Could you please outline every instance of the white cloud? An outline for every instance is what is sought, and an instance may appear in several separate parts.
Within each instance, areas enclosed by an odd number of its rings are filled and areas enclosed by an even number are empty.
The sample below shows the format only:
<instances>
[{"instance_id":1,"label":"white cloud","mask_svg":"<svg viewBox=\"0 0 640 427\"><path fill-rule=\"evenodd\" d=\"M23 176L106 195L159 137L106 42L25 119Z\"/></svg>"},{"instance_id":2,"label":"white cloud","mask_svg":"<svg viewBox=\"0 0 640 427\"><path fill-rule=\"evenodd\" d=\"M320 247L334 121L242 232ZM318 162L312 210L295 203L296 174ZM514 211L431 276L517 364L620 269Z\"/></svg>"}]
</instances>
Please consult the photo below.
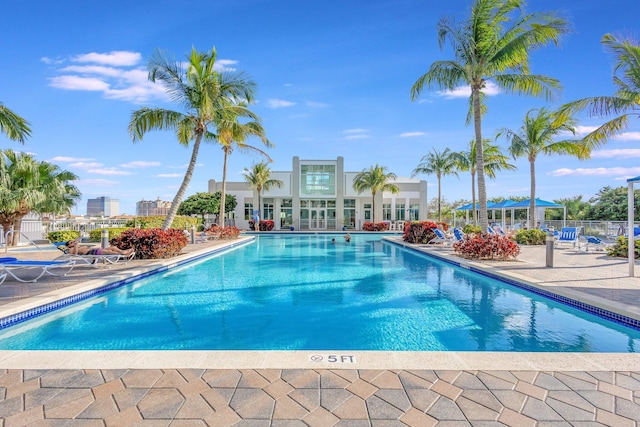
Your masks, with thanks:
<instances>
[{"instance_id":1,"label":"white cloud","mask_svg":"<svg viewBox=\"0 0 640 427\"><path fill-rule=\"evenodd\" d=\"M49 78L50 86L66 90L95 91L102 92L105 98L143 103L153 99L169 100L169 97L161 83L156 84L148 80L148 71L143 68L129 68L140 61L141 55L135 52L113 52L105 54L94 53L79 55L70 60L83 63L79 65L71 65L54 70L60 75Z\"/></svg>"},{"instance_id":2,"label":"white cloud","mask_svg":"<svg viewBox=\"0 0 640 427\"><path fill-rule=\"evenodd\" d=\"M97 78L84 77L69 75L63 75L50 78L51 86L62 89L71 90L94 91L105 91L109 90L109 84L102 80Z\"/></svg>"},{"instance_id":3,"label":"white cloud","mask_svg":"<svg viewBox=\"0 0 640 427\"><path fill-rule=\"evenodd\" d=\"M102 163L94 162L85 162L79 161L81 162L74 162L69 164L70 167L72 167L80 169L84 169L99 168L103 166L103 164Z\"/></svg>"},{"instance_id":4,"label":"white cloud","mask_svg":"<svg viewBox=\"0 0 640 427\"><path fill-rule=\"evenodd\" d=\"M116 66L132 66L140 62L141 58L141 54L137 52L119 51L113 51L109 53L97 53L93 52L85 54L78 55L72 58L72 61L86 63L95 63Z\"/></svg>"},{"instance_id":5,"label":"white cloud","mask_svg":"<svg viewBox=\"0 0 640 427\"><path fill-rule=\"evenodd\" d=\"M275 108L273 109L279 108L290 107L296 105L296 103L291 101L282 100L280 99L272 98L267 101L267 106L270 108Z\"/></svg>"},{"instance_id":6,"label":"white cloud","mask_svg":"<svg viewBox=\"0 0 640 427\"><path fill-rule=\"evenodd\" d=\"M399 136L404 138L409 137L423 136L427 134L424 132L416 131L418 132L408 132L400 134Z\"/></svg>"},{"instance_id":7,"label":"white cloud","mask_svg":"<svg viewBox=\"0 0 640 427\"><path fill-rule=\"evenodd\" d=\"M548 173L547 175L554 176L636 176L640 175L640 167L625 168L621 167L606 168L602 167L600 168L575 168L577 169L564 168L558 169Z\"/></svg>"},{"instance_id":8,"label":"white cloud","mask_svg":"<svg viewBox=\"0 0 640 427\"><path fill-rule=\"evenodd\" d=\"M183 177L183 174L174 173L172 174L160 174L154 175L154 177L165 178L170 178Z\"/></svg>"},{"instance_id":9,"label":"white cloud","mask_svg":"<svg viewBox=\"0 0 640 427\"><path fill-rule=\"evenodd\" d=\"M96 159L90 158L80 158L64 156L55 156L49 161L54 162L79 162L92 161Z\"/></svg>"},{"instance_id":10,"label":"white cloud","mask_svg":"<svg viewBox=\"0 0 640 427\"><path fill-rule=\"evenodd\" d=\"M598 128L598 126L582 126L578 125L580 126L575 126L576 133L581 136L587 135L588 134L592 132Z\"/></svg>"},{"instance_id":11,"label":"white cloud","mask_svg":"<svg viewBox=\"0 0 640 427\"><path fill-rule=\"evenodd\" d=\"M640 141L640 132L625 132L615 137L614 138L614 139L624 141Z\"/></svg>"},{"instance_id":12,"label":"white cloud","mask_svg":"<svg viewBox=\"0 0 640 427\"><path fill-rule=\"evenodd\" d=\"M151 167L160 166L161 164L160 162L154 161L134 161L123 164L121 164L120 167L129 168L140 168Z\"/></svg>"},{"instance_id":13,"label":"white cloud","mask_svg":"<svg viewBox=\"0 0 640 427\"><path fill-rule=\"evenodd\" d=\"M365 134L352 134L354 135L349 135L343 138L343 139L348 140L360 139L369 138L369 136Z\"/></svg>"},{"instance_id":14,"label":"white cloud","mask_svg":"<svg viewBox=\"0 0 640 427\"><path fill-rule=\"evenodd\" d=\"M356 128L354 129L349 129L342 131L342 133L349 134L363 133L368 131L365 129L360 128Z\"/></svg>"},{"instance_id":15,"label":"white cloud","mask_svg":"<svg viewBox=\"0 0 640 427\"><path fill-rule=\"evenodd\" d=\"M123 70L112 67L108 67L99 65L73 65L71 66L64 67L57 71L65 73L93 74L103 75L111 77L117 77L122 76Z\"/></svg>"},{"instance_id":16,"label":"white cloud","mask_svg":"<svg viewBox=\"0 0 640 427\"><path fill-rule=\"evenodd\" d=\"M98 168L94 169L91 169L87 170L87 173L91 173L101 175L123 176L132 175L133 173L131 172L118 170L114 168Z\"/></svg>"},{"instance_id":17,"label":"white cloud","mask_svg":"<svg viewBox=\"0 0 640 427\"><path fill-rule=\"evenodd\" d=\"M236 67L231 67L239 62L237 60L223 59L218 59L215 63L214 68L215 70L220 72L225 71L236 71Z\"/></svg>"},{"instance_id":18,"label":"white cloud","mask_svg":"<svg viewBox=\"0 0 640 427\"><path fill-rule=\"evenodd\" d=\"M601 150L593 151L591 155L592 158L620 158L624 159L631 158L640 158L640 149L613 149L609 150Z\"/></svg>"},{"instance_id":19,"label":"white cloud","mask_svg":"<svg viewBox=\"0 0 640 427\"><path fill-rule=\"evenodd\" d=\"M471 90L470 86L461 86L451 91L437 91L437 94L446 98L446 99L459 98L467 98L471 96ZM500 89L493 83L489 81L483 91L486 95L491 96L496 95L500 93Z\"/></svg>"}]
</instances>

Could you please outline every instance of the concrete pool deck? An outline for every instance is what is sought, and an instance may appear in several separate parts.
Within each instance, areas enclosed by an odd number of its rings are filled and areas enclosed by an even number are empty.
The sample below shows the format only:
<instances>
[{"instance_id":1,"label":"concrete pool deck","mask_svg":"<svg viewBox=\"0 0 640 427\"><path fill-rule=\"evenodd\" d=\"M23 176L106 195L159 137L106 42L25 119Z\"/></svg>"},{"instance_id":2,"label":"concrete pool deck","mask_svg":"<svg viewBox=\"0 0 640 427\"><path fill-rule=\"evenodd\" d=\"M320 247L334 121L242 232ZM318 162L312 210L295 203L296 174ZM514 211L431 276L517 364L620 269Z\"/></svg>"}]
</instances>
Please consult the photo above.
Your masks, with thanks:
<instances>
[{"instance_id":1,"label":"concrete pool deck","mask_svg":"<svg viewBox=\"0 0 640 427\"><path fill-rule=\"evenodd\" d=\"M0 416L6 425L237 425L328 426L533 425L638 425L640 414L640 354L449 352L290 352L124 351L120 352L56 351L0 351ZM546 268L544 247L524 247L518 262L474 262L493 272L640 320L640 278L629 278L627 260L609 258L603 252L588 253L567 249L555 250L554 268ZM102 269L78 266L69 276L42 278L35 284L22 284L9 280L0 286L0 318L81 289L161 265L159 261L134 261L128 265ZM184 257L195 256L225 243L216 242L187 246ZM449 248L417 246L442 258L453 256ZM58 254L10 253L10 257L51 259Z\"/></svg>"}]
</instances>

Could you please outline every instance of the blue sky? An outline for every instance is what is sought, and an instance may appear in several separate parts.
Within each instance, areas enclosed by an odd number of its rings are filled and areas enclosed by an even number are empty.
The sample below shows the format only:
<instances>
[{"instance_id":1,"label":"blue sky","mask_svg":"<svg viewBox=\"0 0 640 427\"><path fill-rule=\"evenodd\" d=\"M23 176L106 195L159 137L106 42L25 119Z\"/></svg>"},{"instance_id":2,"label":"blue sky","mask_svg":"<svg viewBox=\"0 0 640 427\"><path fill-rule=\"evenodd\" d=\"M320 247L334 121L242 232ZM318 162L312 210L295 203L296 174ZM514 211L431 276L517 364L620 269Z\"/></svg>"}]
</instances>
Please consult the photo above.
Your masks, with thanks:
<instances>
[{"instance_id":1,"label":"blue sky","mask_svg":"<svg viewBox=\"0 0 640 427\"><path fill-rule=\"evenodd\" d=\"M172 200L183 178L191 150L179 145L171 132L151 132L134 145L127 131L131 112L143 106L180 109L167 100L162 88L147 82L146 61L156 48L168 50L181 60L194 47L199 50L217 49L220 65L248 73L258 85L253 111L262 117L269 138L276 146L268 151L273 160L272 170L290 170L292 155L305 159L333 159L343 155L347 171L359 171L378 162L399 176L410 176L422 156L432 149L464 150L473 136L473 128L465 125L468 97L464 87L455 93L425 92L417 102L410 101L410 87L433 61L454 58L449 47L439 50L435 27L441 16L466 17L471 3L467 1L415 1L411 0L347 1L328 0L317 2L252 0L232 1L151 2L14 1L4 3L0 23L4 36L0 41L3 65L0 69L0 101L32 123L33 134L23 147L0 134L0 148L21 149L76 173L83 198L73 213L85 214L87 197L109 196L120 200L120 213L135 214L135 202L144 199ZM590 96L613 95L613 57L604 51L600 41L606 32L640 37L640 8L636 0L530 0L526 11L555 11L571 22L573 32L563 38L560 47L550 47L531 53L531 72L559 78L564 88L555 102L490 91L482 134L492 139L500 128L518 129L528 109L542 107L555 108L567 101ZM633 118L631 127L583 161L564 156L540 157L537 162L537 195L546 200L583 195L586 200L604 186L621 187L627 177L640 175L640 124ZM529 165L525 159L516 160L517 172L504 172L488 184L488 196L521 196L529 194ZM187 195L206 190L208 179L222 180L222 151L214 145L204 145ZM443 177L443 196L448 200L471 199L469 175ZM229 159L229 181L242 181L242 170L261 158L235 151ZM605 120L581 116L578 130L584 132ZM437 196L436 177L421 176L429 182L430 198Z\"/></svg>"}]
</instances>

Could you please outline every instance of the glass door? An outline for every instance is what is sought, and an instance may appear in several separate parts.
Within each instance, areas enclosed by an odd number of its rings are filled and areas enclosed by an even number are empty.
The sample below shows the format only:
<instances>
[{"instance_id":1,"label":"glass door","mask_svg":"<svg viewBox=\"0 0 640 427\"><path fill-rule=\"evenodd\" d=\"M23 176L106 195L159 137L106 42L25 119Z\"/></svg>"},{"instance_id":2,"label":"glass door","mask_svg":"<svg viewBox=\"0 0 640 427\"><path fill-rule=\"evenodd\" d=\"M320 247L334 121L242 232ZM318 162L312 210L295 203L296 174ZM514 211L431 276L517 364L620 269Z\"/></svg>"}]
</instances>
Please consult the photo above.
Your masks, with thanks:
<instances>
[{"instance_id":1,"label":"glass door","mask_svg":"<svg viewBox=\"0 0 640 427\"><path fill-rule=\"evenodd\" d=\"M326 200L311 200L310 217L310 229L317 230L322 230L326 229Z\"/></svg>"}]
</instances>

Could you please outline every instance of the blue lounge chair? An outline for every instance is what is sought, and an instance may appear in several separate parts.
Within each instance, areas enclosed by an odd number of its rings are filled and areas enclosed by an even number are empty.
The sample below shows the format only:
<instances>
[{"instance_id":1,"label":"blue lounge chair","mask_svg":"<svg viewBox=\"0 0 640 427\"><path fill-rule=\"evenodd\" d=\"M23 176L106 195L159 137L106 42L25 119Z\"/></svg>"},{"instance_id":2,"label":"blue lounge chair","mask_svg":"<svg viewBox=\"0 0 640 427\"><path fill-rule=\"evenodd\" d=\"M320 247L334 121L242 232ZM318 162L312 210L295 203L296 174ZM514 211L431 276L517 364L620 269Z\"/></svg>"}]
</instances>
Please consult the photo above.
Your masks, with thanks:
<instances>
[{"instance_id":1,"label":"blue lounge chair","mask_svg":"<svg viewBox=\"0 0 640 427\"><path fill-rule=\"evenodd\" d=\"M454 234L454 240L455 242L459 242L464 240L465 233L461 230L458 228L454 228L453 232Z\"/></svg>"},{"instance_id":2,"label":"blue lounge chair","mask_svg":"<svg viewBox=\"0 0 640 427\"><path fill-rule=\"evenodd\" d=\"M556 245L568 243L572 244L574 248L578 244L579 244L578 240L580 229L582 227L564 227L555 241Z\"/></svg>"},{"instance_id":3,"label":"blue lounge chair","mask_svg":"<svg viewBox=\"0 0 640 427\"><path fill-rule=\"evenodd\" d=\"M589 252L589 245L593 246L597 250L603 250L612 245L611 243L607 243L603 241L599 238L594 236L580 236L580 242L584 244L585 251Z\"/></svg>"},{"instance_id":4,"label":"blue lounge chair","mask_svg":"<svg viewBox=\"0 0 640 427\"><path fill-rule=\"evenodd\" d=\"M447 245L452 244L453 242L453 238L448 238L442 230L435 228L437 229L433 229L433 230L436 235L436 237L435 237L428 242L428 244L437 244L441 243Z\"/></svg>"},{"instance_id":5,"label":"blue lounge chair","mask_svg":"<svg viewBox=\"0 0 640 427\"><path fill-rule=\"evenodd\" d=\"M0 271L4 271L4 274L0 274L0 284L3 283L7 276L11 276L16 280L24 283L29 282L35 282L45 274L56 276L60 274L54 273L50 270L58 268L68 268L63 275L67 274L72 270L75 265L75 261L71 260L63 261L43 261L21 260L11 257L6 257L4 258L0 258ZM26 279L16 274L17 272L30 271L34 270L39 273L36 278Z\"/></svg>"}]
</instances>

